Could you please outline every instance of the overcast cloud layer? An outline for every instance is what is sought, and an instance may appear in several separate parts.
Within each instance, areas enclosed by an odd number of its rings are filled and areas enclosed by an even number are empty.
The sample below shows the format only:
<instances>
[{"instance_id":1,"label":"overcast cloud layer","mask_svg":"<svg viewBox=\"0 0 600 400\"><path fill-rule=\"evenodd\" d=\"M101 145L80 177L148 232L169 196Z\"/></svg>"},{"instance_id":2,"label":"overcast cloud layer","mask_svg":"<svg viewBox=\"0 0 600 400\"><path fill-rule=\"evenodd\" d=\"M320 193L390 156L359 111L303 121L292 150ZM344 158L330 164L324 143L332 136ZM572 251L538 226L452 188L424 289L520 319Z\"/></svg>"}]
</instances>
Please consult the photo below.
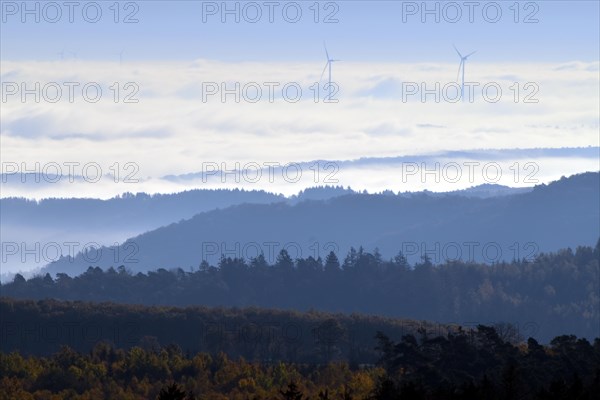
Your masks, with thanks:
<instances>
[{"instance_id":1,"label":"overcast cloud layer","mask_svg":"<svg viewBox=\"0 0 600 400\"><path fill-rule=\"evenodd\" d=\"M199 186L197 181L175 186L157 182L157 178L214 169L214 165L228 169L253 169L271 162L282 164L315 160L352 160L364 157L388 157L431 154L442 151L482 149L549 148L598 146L599 63L574 62L565 64L537 63L488 64L478 63L474 55L466 65L466 81L474 84L472 103L457 101L456 64L419 64L338 62L333 64L332 79L339 87L334 103L325 103L327 74L320 80L323 63L230 63L202 60L191 62L87 62L75 59L56 62L2 62L2 147L3 173L11 172L15 162L22 169L43 172L48 163L59 163L62 174L93 175L91 170L81 172L85 163L98 163L104 175L117 173L120 184L129 173L140 180L154 179L153 186L137 186L133 191L170 191ZM386 179L399 170L384 168L366 178L356 175L339 183L359 189L384 190ZM578 163L554 161L540 175L552 179L571 173L598 169L597 159ZM114 185L113 189L91 190L88 195L108 196L131 188ZM23 95L23 88L35 90L39 82L39 103L33 94ZM94 103L96 83L102 90L102 96ZM70 171L64 165L70 162L81 163ZM129 93L137 103L123 102ZM235 186L235 179L229 178L224 186ZM222 96L223 85L234 93ZM85 99L82 88L92 82ZM73 192L54 195L79 195L72 184ZM72 100L67 82L73 82ZM405 190L425 188L405 185ZM120 97L115 104L116 86ZM401 190L394 183L389 189ZM315 183L328 184L320 178Z\"/></svg>"}]
</instances>

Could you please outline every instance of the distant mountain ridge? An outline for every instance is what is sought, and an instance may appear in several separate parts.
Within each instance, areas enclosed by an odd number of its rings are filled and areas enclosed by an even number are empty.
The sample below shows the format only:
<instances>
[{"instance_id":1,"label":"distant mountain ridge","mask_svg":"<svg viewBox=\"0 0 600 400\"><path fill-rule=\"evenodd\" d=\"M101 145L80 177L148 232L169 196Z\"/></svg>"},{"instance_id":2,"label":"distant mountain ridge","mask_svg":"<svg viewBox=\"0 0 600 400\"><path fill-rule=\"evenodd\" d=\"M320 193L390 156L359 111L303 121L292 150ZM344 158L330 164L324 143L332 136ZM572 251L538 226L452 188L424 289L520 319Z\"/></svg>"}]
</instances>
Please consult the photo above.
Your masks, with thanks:
<instances>
[{"instance_id":1,"label":"distant mountain ridge","mask_svg":"<svg viewBox=\"0 0 600 400\"><path fill-rule=\"evenodd\" d=\"M22 251L55 243L62 247L63 254L70 254L63 244L76 242L79 250L87 244L96 246L109 245L122 242L127 238L179 221L190 218L199 213L246 203L255 204L267 204L278 202L294 205L308 200L326 200L345 195L358 193L348 187L336 186L319 186L305 189L294 195L287 197L279 194L256 190L230 189L198 189L169 194L126 193L107 200L88 198L51 198L39 200L11 197L0 199L1 232L3 242L16 244ZM34 255L24 255L24 260L17 254L2 260L2 273L11 272L32 270L56 259L42 257L37 262ZM430 196L462 195L474 197L485 197L515 193L528 189L503 187L491 190L474 187L461 191L442 193L427 192ZM409 197L424 193L398 193L398 196ZM394 192L388 191L382 194L396 196ZM20 259L15 266L15 257Z\"/></svg>"},{"instance_id":2,"label":"distant mountain ridge","mask_svg":"<svg viewBox=\"0 0 600 400\"><path fill-rule=\"evenodd\" d=\"M400 250L415 258L427 254L437 262L454 257L464 259L468 255L476 261L494 261L531 256L540 251L554 251L564 246L593 245L600 235L600 173L584 173L536 187L530 192L507 196L481 198L459 195L432 196L425 193L406 195L375 195L352 193L324 200L310 200L291 205L284 202L265 204L244 204L202 213L188 219L131 238L127 244L103 251L101 257L92 261L80 254L75 259L64 258L47 266L43 271L78 274L91 265L105 267L124 265L133 271L144 271L157 268L196 267L209 256L217 259L221 254L249 258L261 252L272 259L281 248L287 247L292 256L313 254L322 257L332 250L342 256L353 246L364 246L369 249L378 248L384 258L392 257ZM135 261L114 258L109 255L130 254ZM490 248L501 255L490 254Z\"/></svg>"},{"instance_id":3,"label":"distant mountain ridge","mask_svg":"<svg viewBox=\"0 0 600 400\"><path fill-rule=\"evenodd\" d=\"M185 191L172 194L123 193L123 195L106 200L86 198L49 198L38 201L21 198L6 198L0 199L2 207L3 223L10 223L29 224L28 217L36 222L41 221L49 223L65 222L69 224L79 224L83 218L86 224L99 224L104 227L111 223L111 219L120 221L126 217L130 219L131 223L150 225L155 227L187 218L201 212L243 203L266 203L285 200L284 196L262 191L214 189L202 189ZM94 229L94 225L87 225L88 229Z\"/></svg>"},{"instance_id":4,"label":"distant mountain ridge","mask_svg":"<svg viewBox=\"0 0 600 400\"><path fill-rule=\"evenodd\" d=\"M485 183L487 184L484 184L461 190L449 192L446 194L451 194L462 195L470 197L489 198L489 197L504 196L529 192L533 190L533 187L515 188L502 185Z\"/></svg>"},{"instance_id":5,"label":"distant mountain ridge","mask_svg":"<svg viewBox=\"0 0 600 400\"><path fill-rule=\"evenodd\" d=\"M306 200L324 200L345 195L359 193L349 188L338 186L319 186L309 188L289 197L261 190L225 189L198 189L169 194L124 193L120 196L105 200L89 198L48 198L37 201L18 197L0 198L1 211L4 224L34 225L40 222L65 224L64 228L73 228L85 219L86 228L91 229L109 226L112 221L120 221L126 217L134 224L139 224L153 228L191 217L198 213L245 203L264 204L275 202L287 202L293 205ZM397 195L408 197L424 193L435 196L460 195L483 198L523 193L533 190L533 188L516 188L492 184L483 184L465 189L447 192L404 192ZM384 194L395 195L392 191Z\"/></svg>"},{"instance_id":6,"label":"distant mountain ridge","mask_svg":"<svg viewBox=\"0 0 600 400\"><path fill-rule=\"evenodd\" d=\"M444 151L431 154L420 154L380 157L362 157L357 159L341 160L317 160L295 163L303 169L309 169L317 163L333 163L340 169L352 167L363 167L375 165L400 165L404 163L438 162L442 160L457 160L464 159L471 160L488 161L492 160L496 161L517 159L534 160L540 158L585 158L594 160L598 158L600 147L594 146L581 147L539 148L495 149L483 149ZM200 179L204 182L211 179L220 179L221 174L211 170L210 172L191 172L175 175L166 175L160 178L173 182L179 182ZM273 168L276 173L281 172L282 166ZM267 172L270 168L264 168L263 172Z\"/></svg>"}]
</instances>

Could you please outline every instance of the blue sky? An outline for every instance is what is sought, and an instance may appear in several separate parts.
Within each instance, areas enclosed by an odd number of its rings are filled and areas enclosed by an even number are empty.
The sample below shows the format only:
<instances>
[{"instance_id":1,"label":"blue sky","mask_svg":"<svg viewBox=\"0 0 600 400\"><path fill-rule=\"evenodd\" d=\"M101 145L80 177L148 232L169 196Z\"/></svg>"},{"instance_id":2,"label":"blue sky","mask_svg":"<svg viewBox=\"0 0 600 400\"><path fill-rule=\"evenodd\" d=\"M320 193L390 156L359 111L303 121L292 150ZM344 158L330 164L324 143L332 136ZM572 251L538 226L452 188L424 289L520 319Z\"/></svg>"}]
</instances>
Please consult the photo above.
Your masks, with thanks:
<instances>
[{"instance_id":1,"label":"blue sky","mask_svg":"<svg viewBox=\"0 0 600 400\"><path fill-rule=\"evenodd\" d=\"M54 60L63 49L68 58L73 51L80 59L118 60L118 53L124 50L123 57L129 60L190 60L200 58L228 61L310 61L322 58L322 42L326 41L336 57L349 61L374 62L434 62L454 61L455 55L451 47L452 42L465 51L477 49L480 62L543 61L596 61L599 57L599 1L557 1L519 2L519 23L515 23L515 1L479 2L473 8L473 23L468 20L469 9L465 1L449 2L459 5L450 7L442 2L428 1L426 7L440 7L440 22L436 24L434 15L428 15L425 23L421 22L422 2L384 1L350 1L320 2L319 23L314 23L314 1L299 1L303 15L297 23L286 22L283 17L283 5L291 2L279 1L274 10L274 24L267 21L268 9L261 0L257 2L263 15L258 23L245 22L244 16L253 17L253 8L247 8L247 14L242 13L245 1L240 2L240 23L235 23L231 15L225 24L220 21L221 2L185 1L151 1L121 2L119 21L131 14L139 23L114 23L114 0L99 1L103 14L97 23L87 23L82 16L82 7L75 8L74 23L68 23L67 8L61 7L63 15L57 24L46 22L42 13L40 23L33 23L33 16L27 16L27 24L20 21L22 13L21 2L3 1L2 46L1 55L4 60ZM202 19L203 7L208 10L212 2L219 7L216 15L208 15L205 23ZM495 18L496 4L503 14L496 23L487 22L484 17ZM339 23L323 23L324 18L332 13ZM458 8L463 16L455 23L449 22ZM9 11L12 3L20 5L15 16ZM537 23L523 23L527 16L537 19ZM288 15L293 19L295 8L288 6ZM54 10L47 8L48 18L52 18ZM93 19L94 7L87 9ZM30 8L35 2L27 2ZM230 8L235 2L227 2Z\"/></svg>"}]
</instances>

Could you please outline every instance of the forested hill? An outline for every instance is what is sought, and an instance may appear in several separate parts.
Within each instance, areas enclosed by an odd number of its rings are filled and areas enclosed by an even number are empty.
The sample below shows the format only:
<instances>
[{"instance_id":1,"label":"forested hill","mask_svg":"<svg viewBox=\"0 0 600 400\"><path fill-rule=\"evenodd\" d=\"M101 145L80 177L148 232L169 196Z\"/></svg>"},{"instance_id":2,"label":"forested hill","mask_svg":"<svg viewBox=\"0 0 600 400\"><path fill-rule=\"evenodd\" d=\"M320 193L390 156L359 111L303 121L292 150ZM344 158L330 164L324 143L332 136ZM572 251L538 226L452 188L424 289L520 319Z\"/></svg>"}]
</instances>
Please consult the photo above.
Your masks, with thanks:
<instances>
[{"instance_id":1,"label":"forested hill","mask_svg":"<svg viewBox=\"0 0 600 400\"><path fill-rule=\"evenodd\" d=\"M306 201L293 205L281 203L267 204L246 204L199 214L192 218L134 237L119 247L78 254L75 259L65 257L47 266L46 272L78 274L93 266L106 267L124 265L133 271L146 271L158 268L197 267L202 260L217 262L221 255L249 258L264 252L268 262L274 262L275 255L283 248L287 248L293 258L312 256L324 258L330 250L345 253L353 246L363 245L368 250L378 249L385 258L392 257L401 249L412 263L427 252L434 261L451 260L492 262L527 257L531 259L540 252L557 250L564 246L594 245L600 234L600 173L585 173L536 187L530 192L516 195L481 199L461 196L430 196L423 194L408 197L384 195L352 194L321 201Z\"/></svg>"},{"instance_id":2,"label":"forested hill","mask_svg":"<svg viewBox=\"0 0 600 400\"><path fill-rule=\"evenodd\" d=\"M107 232L132 232L139 233L181 220L202 212L244 203L253 203L258 204L282 201L285 197L262 191L230 190L191 190L173 194L160 194L150 195L143 193L127 193L107 200L88 198L50 198L37 201L20 198L6 198L0 199L3 229L6 236L20 236L20 232L53 232L54 240L60 242L66 232L98 232L94 241L101 242ZM69 237L70 241L77 237Z\"/></svg>"},{"instance_id":3,"label":"forested hill","mask_svg":"<svg viewBox=\"0 0 600 400\"><path fill-rule=\"evenodd\" d=\"M17 352L6 354L0 352L0 398L9 400L42 399L64 400L76 398L91 399L123 399L196 400L204 399L259 400L287 399L400 400L412 399L425 400L474 399L497 400L591 400L596 398L600 388L600 338L592 342L569 335L554 338L550 344L544 347L532 338L516 344L504 331L485 326L439 334L422 329L415 333L407 332L400 339L378 332L374 351L377 355L377 364L357 364L359 354L354 354L348 362L340 359L337 351L347 337L336 328L336 319L326 321L330 332L339 336L316 336L312 363L277 362L277 346L272 347L272 357L260 363L254 358L232 358L225 352L188 353L175 344L161 346L155 341L147 340L131 349L124 349L103 341L96 344L89 352L77 352L66 346L50 356L40 357L22 355ZM291 354L297 353L294 341L282 342L281 348L292 349ZM327 364L323 363L322 354L335 354L336 358Z\"/></svg>"},{"instance_id":4,"label":"forested hill","mask_svg":"<svg viewBox=\"0 0 600 400\"><path fill-rule=\"evenodd\" d=\"M299 310L316 310L350 313L354 312L448 323L471 324L475 323L490 324L505 322L519 326L528 335L544 341L558 335L570 333L589 338L599 336L600 310L599 241L595 248L589 247L562 250L552 254L540 254L534 259L492 265L458 262L452 262L436 265L427 258L413 266L401 255L386 261L377 253L370 253L360 249L351 251L344 257L330 253L324 260L311 257L293 260L286 251L280 252L275 263L270 266L262 256L251 260L224 258L216 265L205 263L192 271L160 269L154 272L131 274L123 267L103 271L97 266L74 278L59 273L56 279L48 274L27 280L18 274L14 281L1 287L2 295L16 298L109 301L127 303L186 306L191 305L280 308Z\"/></svg>"},{"instance_id":5,"label":"forested hill","mask_svg":"<svg viewBox=\"0 0 600 400\"><path fill-rule=\"evenodd\" d=\"M243 357L247 359L266 362L281 361L324 363L337 359L362 363L376 362L375 335L379 330L392 337L400 337L405 334L416 334L420 328L437 335L444 335L458 327L405 319L394 319L355 314L351 315L333 314L314 311L304 313L272 309L244 308L211 308L199 306L182 308L170 307L153 307L110 303L62 302L52 300L32 301L15 300L3 297L0 301L2 319L3 339L0 343L0 351L7 352L17 350L22 354L51 354L64 346L85 352L89 351L99 342L109 342L120 348L139 346L150 349L173 344L187 352L227 353L231 357ZM511 338L515 338L515 332L510 331Z\"/></svg>"}]
</instances>

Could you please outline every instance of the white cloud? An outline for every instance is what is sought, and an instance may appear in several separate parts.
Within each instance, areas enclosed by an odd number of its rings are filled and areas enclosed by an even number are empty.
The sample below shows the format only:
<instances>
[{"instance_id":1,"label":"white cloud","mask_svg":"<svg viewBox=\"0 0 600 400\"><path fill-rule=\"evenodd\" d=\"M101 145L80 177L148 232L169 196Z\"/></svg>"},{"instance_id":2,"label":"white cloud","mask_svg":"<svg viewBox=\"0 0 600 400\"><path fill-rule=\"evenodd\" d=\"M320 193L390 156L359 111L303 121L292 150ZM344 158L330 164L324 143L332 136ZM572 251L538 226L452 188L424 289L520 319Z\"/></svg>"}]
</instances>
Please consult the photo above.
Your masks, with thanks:
<instances>
[{"instance_id":1,"label":"white cloud","mask_svg":"<svg viewBox=\"0 0 600 400\"><path fill-rule=\"evenodd\" d=\"M58 82L100 83L103 91L102 99L93 105L84 101L76 89L74 103L63 100L54 104L43 101L35 103L30 95L24 104L16 95L2 103L2 160L29 164L70 161L97 162L107 167L116 163L136 162L140 177L153 177L155 184L160 176L198 171L202 162L291 162L324 159L336 160L432 153L438 151L479 149L598 146L599 81L597 77L598 63L540 64L482 64L470 59L466 71L467 81L484 83L494 81L502 87L503 95L498 103L486 103L478 89L474 103L435 102L430 94L424 103L414 95L402 101L403 82L425 82L430 90L438 81L442 87L456 79L457 64L334 63L333 78L340 88L337 104L314 103L312 86L318 80L323 67L321 63L310 64L226 63L200 59L192 63L164 62L127 63L121 66L115 63L73 60L61 62L2 62L3 82L26 82L30 88L36 83ZM203 82L228 82L230 89L235 81L245 84L256 82L263 90L263 99L255 104L243 101L235 103L231 94L223 104L216 95L204 104L201 92ZM297 103L285 102L279 90L273 103L268 101L266 82L298 82L304 95ZM136 104L114 103L110 86L119 81L121 99L133 90L122 88L127 81L139 86ZM508 87L518 81L520 101L528 94L539 100L537 104L514 103L514 91ZM147 190L170 191L179 188L162 182ZM355 187L363 184L359 175L349 176L346 183ZM527 81L538 85L524 88Z\"/></svg>"}]
</instances>

